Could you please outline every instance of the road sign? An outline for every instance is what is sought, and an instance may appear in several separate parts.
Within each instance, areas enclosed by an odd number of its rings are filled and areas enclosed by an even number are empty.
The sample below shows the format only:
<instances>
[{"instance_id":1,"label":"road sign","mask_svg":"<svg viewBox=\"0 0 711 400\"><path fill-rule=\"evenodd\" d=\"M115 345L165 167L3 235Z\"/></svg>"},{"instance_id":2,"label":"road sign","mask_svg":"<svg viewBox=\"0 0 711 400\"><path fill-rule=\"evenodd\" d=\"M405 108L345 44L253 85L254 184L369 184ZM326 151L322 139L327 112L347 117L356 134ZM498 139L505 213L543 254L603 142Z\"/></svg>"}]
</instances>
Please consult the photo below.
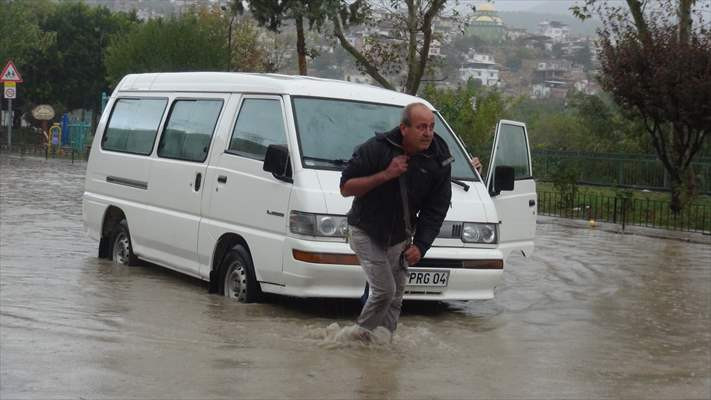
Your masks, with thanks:
<instances>
[{"instance_id":1,"label":"road sign","mask_svg":"<svg viewBox=\"0 0 711 400\"><path fill-rule=\"evenodd\" d=\"M1 74L0 75L0 81L5 82L10 82L21 83L23 82L22 78L17 69L12 61L8 61Z\"/></svg>"},{"instance_id":2,"label":"road sign","mask_svg":"<svg viewBox=\"0 0 711 400\"><path fill-rule=\"evenodd\" d=\"M16 98L16 83L14 82L5 82L4 85L4 97L7 99L12 99Z\"/></svg>"},{"instance_id":3,"label":"road sign","mask_svg":"<svg viewBox=\"0 0 711 400\"><path fill-rule=\"evenodd\" d=\"M32 114L35 119L42 120L51 120L55 115L53 108L49 105L44 104L36 107L32 110Z\"/></svg>"}]
</instances>

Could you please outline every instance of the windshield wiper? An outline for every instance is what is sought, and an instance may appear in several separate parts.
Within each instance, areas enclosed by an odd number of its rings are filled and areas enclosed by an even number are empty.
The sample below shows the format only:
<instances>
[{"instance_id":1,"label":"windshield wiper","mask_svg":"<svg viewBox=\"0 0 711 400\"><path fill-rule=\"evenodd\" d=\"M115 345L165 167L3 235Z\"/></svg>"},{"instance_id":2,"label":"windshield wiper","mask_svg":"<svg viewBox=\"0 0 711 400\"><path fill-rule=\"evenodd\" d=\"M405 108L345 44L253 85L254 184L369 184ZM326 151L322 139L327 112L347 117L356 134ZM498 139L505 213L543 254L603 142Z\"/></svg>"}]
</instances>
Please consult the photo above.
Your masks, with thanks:
<instances>
[{"instance_id":1,"label":"windshield wiper","mask_svg":"<svg viewBox=\"0 0 711 400\"><path fill-rule=\"evenodd\" d=\"M469 190L470 186L467 184L461 181L454 178L451 178L451 182L460 186L464 189L465 192Z\"/></svg>"},{"instance_id":2,"label":"windshield wiper","mask_svg":"<svg viewBox=\"0 0 711 400\"><path fill-rule=\"evenodd\" d=\"M347 164L348 160L340 159L329 159L314 157L308 156L304 156L303 159L313 161L326 163L338 166L344 166Z\"/></svg>"}]
</instances>

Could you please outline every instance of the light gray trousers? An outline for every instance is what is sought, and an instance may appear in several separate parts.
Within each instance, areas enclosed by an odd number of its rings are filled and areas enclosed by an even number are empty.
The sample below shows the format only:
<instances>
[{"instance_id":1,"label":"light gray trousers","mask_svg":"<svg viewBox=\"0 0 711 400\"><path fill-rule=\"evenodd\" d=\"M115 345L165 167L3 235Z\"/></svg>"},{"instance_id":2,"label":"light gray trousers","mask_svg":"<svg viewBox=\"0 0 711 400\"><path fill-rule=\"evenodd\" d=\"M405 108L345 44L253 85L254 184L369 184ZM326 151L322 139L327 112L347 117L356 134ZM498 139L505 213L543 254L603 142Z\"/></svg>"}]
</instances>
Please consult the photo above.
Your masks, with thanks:
<instances>
[{"instance_id":1,"label":"light gray trousers","mask_svg":"<svg viewBox=\"0 0 711 400\"><path fill-rule=\"evenodd\" d=\"M370 239L365 232L355 226L349 226L350 238L349 242L351 249L355 252L366 275L370 288L370 294L357 320L357 324L363 328L372 330L379 326L383 326L391 332L395 332L401 310L403 296L408 273L406 264L402 266L400 256L407 245L407 241L385 248L381 248Z\"/></svg>"}]
</instances>

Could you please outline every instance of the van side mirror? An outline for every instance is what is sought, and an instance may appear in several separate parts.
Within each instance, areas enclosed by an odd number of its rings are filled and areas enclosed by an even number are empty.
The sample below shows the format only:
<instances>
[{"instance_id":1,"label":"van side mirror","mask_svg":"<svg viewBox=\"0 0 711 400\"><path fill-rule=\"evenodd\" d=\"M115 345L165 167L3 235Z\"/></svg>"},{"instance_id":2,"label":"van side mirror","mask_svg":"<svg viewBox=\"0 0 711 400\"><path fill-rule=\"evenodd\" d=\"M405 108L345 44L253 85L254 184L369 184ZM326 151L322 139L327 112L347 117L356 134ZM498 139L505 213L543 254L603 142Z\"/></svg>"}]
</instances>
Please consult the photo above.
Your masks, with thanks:
<instances>
[{"instance_id":1,"label":"van side mirror","mask_svg":"<svg viewBox=\"0 0 711 400\"><path fill-rule=\"evenodd\" d=\"M268 146L265 157L263 166L263 170L272 173L275 178L289 183L293 183L292 175L292 171L288 149L285 145L279 145L273 144Z\"/></svg>"},{"instance_id":2,"label":"van side mirror","mask_svg":"<svg viewBox=\"0 0 711 400\"><path fill-rule=\"evenodd\" d=\"M497 195L501 193L501 191L510 191L514 189L514 167L508 166L496 166L494 171L493 182L493 192L490 187L490 193L493 195Z\"/></svg>"}]
</instances>

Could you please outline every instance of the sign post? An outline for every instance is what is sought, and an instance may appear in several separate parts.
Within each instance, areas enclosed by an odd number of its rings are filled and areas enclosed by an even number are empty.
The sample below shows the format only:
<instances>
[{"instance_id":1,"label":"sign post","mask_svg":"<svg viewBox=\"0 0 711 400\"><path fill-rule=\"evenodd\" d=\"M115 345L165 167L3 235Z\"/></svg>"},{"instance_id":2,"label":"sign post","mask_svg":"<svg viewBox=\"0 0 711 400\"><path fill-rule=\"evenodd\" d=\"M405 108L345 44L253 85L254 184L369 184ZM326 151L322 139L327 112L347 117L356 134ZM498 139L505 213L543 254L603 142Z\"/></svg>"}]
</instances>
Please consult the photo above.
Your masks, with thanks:
<instances>
[{"instance_id":1,"label":"sign post","mask_svg":"<svg viewBox=\"0 0 711 400\"><path fill-rule=\"evenodd\" d=\"M4 96L8 101L8 116L9 114L8 123L8 151L12 151L12 132L13 118L12 99L16 98L16 83L23 83L22 77L12 61L10 59L0 74L0 82L4 82Z\"/></svg>"},{"instance_id":2,"label":"sign post","mask_svg":"<svg viewBox=\"0 0 711 400\"><path fill-rule=\"evenodd\" d=\"M49 105L43 104L39 105L32 110L32 114L34 118L41 121L42 127L42 131L47 139L46 155L52 147L52 138L50 137L50 133L47 128L48 121L54 118L55 114L54 109Z\"/></svg>"}]
</instances>

